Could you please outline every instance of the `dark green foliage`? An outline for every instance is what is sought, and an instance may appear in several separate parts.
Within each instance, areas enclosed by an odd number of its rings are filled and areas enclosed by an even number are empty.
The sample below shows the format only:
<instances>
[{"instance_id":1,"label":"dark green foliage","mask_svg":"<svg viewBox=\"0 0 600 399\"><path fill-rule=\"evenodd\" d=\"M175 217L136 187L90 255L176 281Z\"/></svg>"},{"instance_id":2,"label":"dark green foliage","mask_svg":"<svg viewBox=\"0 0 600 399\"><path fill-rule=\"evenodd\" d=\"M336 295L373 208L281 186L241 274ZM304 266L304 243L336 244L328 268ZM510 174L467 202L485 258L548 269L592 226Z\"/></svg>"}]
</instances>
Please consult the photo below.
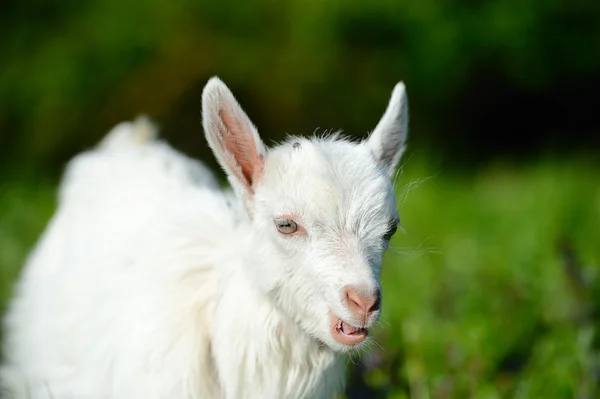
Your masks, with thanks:
<instances>
[{"instance_id":1,"label":"dark green foliage","mask_svg":"<svg viewBox=\"0 0 600 399\"><path fill-rule=\"evenodd\" d=\"M55 172L72 153L96 141L111 125L144 111L163 122L167 135L196 154L206 153L199 126L199 92L209 76L217 74L230 84L265 135L278 139L285 133L310 133L317 125L324 129L344 128L348 133L362 135L374 125L396 80L406 80L410 99L415 141L463 152L465 160L499 151L479 140L477 148L464 149L476 139L488 137L509 153L533 147L538 150L553 144L562 150L598 142L588 130L596 131L600 124L587 117L591 111L579 116L574 114L587 103L599 104L596 96L584 88L600 88L600 2L540 0L466 1L311 1L195 1L163 2L157 1L89 0L81 2L10 2L2 14L0 50L0 125L3 160L27 158L29 165L52 167ZM526 129L518 129L522 121L513 119L510 102L532 115ZM502 122L511 127L499 135L493 127ZM567 121L576 122L572 132L561 131ZM571 138L557 143L547 141L559 135ZM544 124L550 112L555 125ZM500 141L515 129L519 135ZM492 109L507 113L488 115Z\"/></svg>"}]
</instances>

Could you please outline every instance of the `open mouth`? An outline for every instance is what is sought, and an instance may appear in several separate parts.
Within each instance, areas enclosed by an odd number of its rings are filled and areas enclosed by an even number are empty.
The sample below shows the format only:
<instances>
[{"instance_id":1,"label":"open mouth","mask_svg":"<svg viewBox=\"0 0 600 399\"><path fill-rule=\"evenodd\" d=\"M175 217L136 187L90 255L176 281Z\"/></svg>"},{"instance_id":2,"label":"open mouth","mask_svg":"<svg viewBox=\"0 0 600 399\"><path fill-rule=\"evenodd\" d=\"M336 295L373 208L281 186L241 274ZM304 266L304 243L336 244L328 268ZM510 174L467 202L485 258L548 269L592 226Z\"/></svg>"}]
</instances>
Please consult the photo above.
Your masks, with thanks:
<instances>
[{"instance_id":1,"label":"open mouth","mask_svg":"<svg viewBox=\"0 0 600 399\"><path fill-rule=\"evenodd\" d=\"M358 344L362 342L367 338L368 334L368 330L364 328L360 328L352 326L351 325L332 314L331 315L331 332L333 337L339 342L345 345L354 345Z\"/></svg>"}]
</instances>

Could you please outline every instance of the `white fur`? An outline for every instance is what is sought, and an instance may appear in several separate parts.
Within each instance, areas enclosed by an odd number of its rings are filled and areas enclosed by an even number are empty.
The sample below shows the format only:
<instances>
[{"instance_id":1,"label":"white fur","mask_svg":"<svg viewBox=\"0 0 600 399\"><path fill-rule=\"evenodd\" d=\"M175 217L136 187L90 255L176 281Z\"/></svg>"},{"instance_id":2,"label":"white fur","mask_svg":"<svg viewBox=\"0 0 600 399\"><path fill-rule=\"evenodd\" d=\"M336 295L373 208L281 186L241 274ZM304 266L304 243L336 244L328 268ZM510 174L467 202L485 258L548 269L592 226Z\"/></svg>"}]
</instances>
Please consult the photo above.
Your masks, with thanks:
<instances>
[{"instance_id":1,"label":"white fur","mask_svg":"<svg viewBox=\"0 0 600 399\"><path fill-rule=\"evenodd\" d=\"M329 325L329 311L350 322L355 320L343 301L342 288L349 285L378 290L382 256L388 244L383 238L390 221L398 215L388 172L396 166L406 135L404 92L397 87L382 121L369 140L356 144L340 138L293 138L271 150L263 145L258 134L225 85L214 77L206 86L203 98L203 116L207 139L229 177L235 194L221 191L207 168L155 139L155 128L145 119L116 126L99 146L75 158L69 165L61 187L58 209L25 267L5 321L3 384L15 398L47 399L270 398L332 398L343 389L345 353L351 349L333 339ZM274 227L273 218L292 213L306 234L284 236ZM233 141L223 141L222 135L234 134ZM365 326L377 322L377 311Z\"/></svg>"}]
</instances>

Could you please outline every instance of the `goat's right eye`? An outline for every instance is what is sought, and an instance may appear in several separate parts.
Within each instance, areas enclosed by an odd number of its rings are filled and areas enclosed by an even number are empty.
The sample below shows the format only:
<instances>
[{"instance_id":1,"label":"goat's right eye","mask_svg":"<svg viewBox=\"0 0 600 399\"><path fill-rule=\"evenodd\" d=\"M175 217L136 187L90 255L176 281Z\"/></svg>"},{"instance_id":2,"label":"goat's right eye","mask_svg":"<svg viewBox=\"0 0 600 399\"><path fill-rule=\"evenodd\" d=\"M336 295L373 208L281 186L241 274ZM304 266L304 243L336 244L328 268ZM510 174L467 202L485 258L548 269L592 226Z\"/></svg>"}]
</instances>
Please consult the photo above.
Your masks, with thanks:
<instances>
[{"instance_id":1,"label":"goat's right eye","mask_svg":"<svg viewBox=\"0 0 600 399\"><path fill-rule=\"evenodd\" d=\"M290 219L280 218L282 219L275 219L275 224L279 232L283 234L288 235L294 233L299 230L298 229L298 225L294 220Z\"/></svg>"}]
</instances>

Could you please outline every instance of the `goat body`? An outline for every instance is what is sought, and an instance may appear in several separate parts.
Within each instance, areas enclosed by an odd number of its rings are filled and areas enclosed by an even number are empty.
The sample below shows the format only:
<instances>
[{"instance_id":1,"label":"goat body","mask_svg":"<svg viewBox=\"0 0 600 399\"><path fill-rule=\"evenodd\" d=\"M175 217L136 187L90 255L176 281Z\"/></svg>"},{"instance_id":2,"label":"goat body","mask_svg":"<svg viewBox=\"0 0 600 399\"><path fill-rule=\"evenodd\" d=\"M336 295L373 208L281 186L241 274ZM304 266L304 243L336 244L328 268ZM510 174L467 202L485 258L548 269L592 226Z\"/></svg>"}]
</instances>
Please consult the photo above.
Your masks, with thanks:
<instances>
[{"instance_id":1,"label":"goat body","mask_svg":"<svg viewBox=\"0 0 600 399\"><path fill-rule=\"evenodd\" d=\"M203 93L203 121L208 142L228 176L233 191L222 191L211 173L202 164L183 155L156 138L156 128L144 118L116 126L99 145L70 161L60 188L58 208L24 268L5 320L3 386L9 397L38 399L279 398L332 398L344 388L344 354L365 344L368 328L376 322L380 312L379 273L390 230L398 220L390 177L400 159L407 133L407 107L403 84L397 85L385 115L368 140L356 144L340 138L293 138L269 151L223 82L213 77Z\"/></svg>"}]
</instances>

